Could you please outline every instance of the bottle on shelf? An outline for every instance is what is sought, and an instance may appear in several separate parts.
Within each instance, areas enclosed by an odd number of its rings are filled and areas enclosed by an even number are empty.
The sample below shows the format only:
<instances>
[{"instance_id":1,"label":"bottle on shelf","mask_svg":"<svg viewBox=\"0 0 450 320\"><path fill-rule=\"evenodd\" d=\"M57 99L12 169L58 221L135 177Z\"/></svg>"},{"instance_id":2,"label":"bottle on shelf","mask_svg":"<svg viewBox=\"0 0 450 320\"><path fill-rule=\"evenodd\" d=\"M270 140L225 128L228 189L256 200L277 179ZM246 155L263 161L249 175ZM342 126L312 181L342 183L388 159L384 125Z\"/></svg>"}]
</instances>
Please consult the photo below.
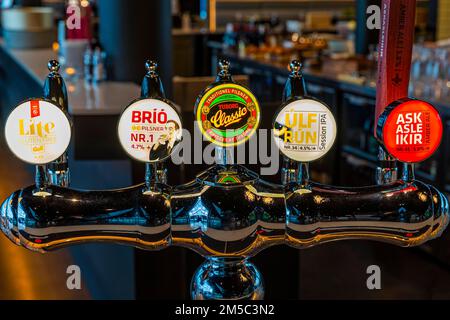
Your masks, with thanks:
<instances>
[{"instance_id":1,"label":"bottle on shelf","mask_svg":"<svg viewBox=\"0 0 450 320\"><path fill-rule=\"evenodd\" d=\"M105 66L106 54L100 47L101 46L97 46L94 50L94 52L92 58L92 70L93 70L92 74L93 76L92 80L95 84L96 83L102 82L106 80L106 70Z\"/></svg>"},{"instance_id":2,"label":"bottle on shelf","mask_svg":"<svg viewBox=\"0 0 450 320\"><path fill-rule=\"evenodd\" d=\"M92 49L90 45L88 45L85 50L83 58L84 68L84 77L85 81L89 83L92 82L93 78L93 56L94 54Z\"/></svg>"}]
</instances>

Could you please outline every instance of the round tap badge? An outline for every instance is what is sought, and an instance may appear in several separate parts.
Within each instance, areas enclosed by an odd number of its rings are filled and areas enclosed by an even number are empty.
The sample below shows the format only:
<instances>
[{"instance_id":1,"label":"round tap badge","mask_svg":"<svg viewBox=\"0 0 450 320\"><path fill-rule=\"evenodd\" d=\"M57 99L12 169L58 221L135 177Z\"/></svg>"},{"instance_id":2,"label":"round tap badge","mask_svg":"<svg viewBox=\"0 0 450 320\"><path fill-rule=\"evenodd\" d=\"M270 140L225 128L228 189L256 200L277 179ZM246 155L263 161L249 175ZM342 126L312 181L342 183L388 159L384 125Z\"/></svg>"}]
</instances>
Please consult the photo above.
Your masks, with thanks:
<instances>
[{"instance_id":1,"label":"round tap badge","mask_svg":"<svg viewBox=\"0 0 450 320\"><path fill-rule=\"evenodd\" d=\"M418 100L405 100L398 103L394 103L390 108L389 106L380 117L378 128L382 130L382 140L387 151L394 157L401 161L411 163L424 161L434 153L440 144L443 132L443 127L441 119L437 110L431 104Z\"/></svg>"},{"instance_id":2,"label":"round tap badge","mask_svg":"<svg viewBox=\"0 0 450 320\"><path fill-rule=\"evenodd\" d=\"M290 159L301 162L309 162L320 158L326 154L331 148L336 138L336 122L330 110L321 102L311 99L303 99L291 102L284 106L279 112L276 117L273 130L274 139L278 147L283 154Z\"/></svg>"},{"instance_id":3,"label":"round tap badge","mask_svg":"<svg viewBox=\"0 0 450 320\"><path fill-rule=\"evenodd\" d=\"M260 122L260 110L259 105L254 95L247 89L242 86L231 83L227 83L212 88L203 95L197 106L196 113L197 123L202 133L208 140L217 145L224 147L236 146L247 141L256 131Z\"/></svg>"},{"instance_id":4,"label":"round tap badge","mask_svg":"<svg viewBox=\"0 0 450 320\"><path fill-rule=\"evenodd\" d=\"M71 137L71 127L70 122L65 113L56 105L49 101L41 99L32 99L22 103L13 110L6 121L5 131L5 135L7 143L12 152L19 158L27 163L36 164L45 164L55 160L62 156L69 145Z\"/></svg>"},{"instance_id":5,"label":"round tap badge","mask_svg":"<svg viewBox=\"0 0 450 320\"><path fill-rule=\"evenodd\" d=\"M134 102L126 108L122 114L118 124L118 134L120 142L125 151L133 158L139 161L146 162L152 162L161 161L169 157L182 139L182 129L180 117L175 109L170 105L162 100L154 99L142 99Z\"/></svg>"}]
</instances>

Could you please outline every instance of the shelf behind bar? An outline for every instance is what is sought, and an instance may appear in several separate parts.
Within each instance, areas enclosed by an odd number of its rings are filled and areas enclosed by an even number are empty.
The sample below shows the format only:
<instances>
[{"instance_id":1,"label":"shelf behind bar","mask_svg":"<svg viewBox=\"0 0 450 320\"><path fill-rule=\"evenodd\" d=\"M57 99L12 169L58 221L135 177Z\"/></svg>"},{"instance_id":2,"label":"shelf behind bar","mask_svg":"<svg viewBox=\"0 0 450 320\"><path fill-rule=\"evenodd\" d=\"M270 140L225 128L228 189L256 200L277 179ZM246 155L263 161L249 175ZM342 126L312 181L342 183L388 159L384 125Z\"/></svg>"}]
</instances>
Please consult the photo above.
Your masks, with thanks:
<instances>
[{"instance_id":1,"label":"shelf behind bar","mask_svg":"<svg viewBox=\"0 0 450 320\"><path fill-rule=\"evenodd\" d=\"M89 86L85 84L84 79L79 79L72 83L65 78L68 91L69 105L69 113L76 116L105 115L119 115L122 111L124 107L139 96L140 87L132 82L114 82L108 81ZM48 73L47 64L48 60L53 59L57 59L57 53L50 49L35 49L19 50L6 48L0 38L0 49L12 58L20 67L25 73L29 74L36 83L42 86Z\"/></svg>"}]
</instances>

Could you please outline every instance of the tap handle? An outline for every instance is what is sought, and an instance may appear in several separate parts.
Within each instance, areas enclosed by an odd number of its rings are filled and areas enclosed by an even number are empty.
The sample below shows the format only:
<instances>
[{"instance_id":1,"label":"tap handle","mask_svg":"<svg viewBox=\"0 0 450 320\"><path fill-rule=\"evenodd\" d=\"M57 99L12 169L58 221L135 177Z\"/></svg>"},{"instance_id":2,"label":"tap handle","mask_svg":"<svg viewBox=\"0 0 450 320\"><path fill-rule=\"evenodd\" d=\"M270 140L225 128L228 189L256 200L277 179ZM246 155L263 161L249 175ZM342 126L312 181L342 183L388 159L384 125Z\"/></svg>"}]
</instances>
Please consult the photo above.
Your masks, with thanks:
<instances>
[{"instance_id":1,"label":"tap handle","mask_svg":"<svg viewBox=\"0 0 450 320\"><path fill-rule=\"evenodd\" d=\"M181 118L175 105L165 97L163 85L157 70L158 63L154 61L147 60L145 64L146 73L143 79L141 89L141 97L128 105L123 111L119 121L118 128L119 140L123 148L129 156L136 160L146 163L146 172L145 179L147 188L144 192L154 192L157 184L166 182L166 170L162 163L165 160L169 158L179 145L182 138L182 127Z\"/></svg>"},{"instance_id":2,"label":"tap handle","mask_svg":"<svg viewBox=\"0 0 450 320\"><path fill-rule=\"evenodd\" d=\"M285 102L291 100L299 99L307 96L307 92L305 83L302 72L303 68L303 64L298 60L292 60L289 66L290 73L284 88L282 101Z\"/></svg>"},{"instance_id":3,"label":"tap handle","mask_svg":"<svg viewBox=\"0 0 450 320\"><path fill-rule=\"evenodd\" d=\"M246 142L255 134L260 124L260 109L258 100L252 92L243 85L233 82L230 70L230 61L222 59L218 61L219 67L219 71L215 82L208 86L200 93L195 105L194 110L195 120L200 132L202 133L206 140L216 145L216 158L220 165L226 165L230 163L229 152L220 148L231 148Z\"/></svg>"},{"instance_id":4,"label":"tap handle","mask_svg":"<svg viewBox=\"0 0 450 320\"><path fill-rule=\"evenodd\" d=\"M143 79L141 86L141 98L160 98L164 99L166 98L163 85L159 75L157 72L158 65L156 61L151 60L147 60L145 64L145 68L147 72Z\"/></svg>"},{"instance_id":5,"label":"tap handle","mask_svg":"<svg viewBox=\"0 0 450 320\"><path fill-rule=\"evenodd\" d=\"M275 114L272 133L277 146L280 150L284 157L283 173L282 178L284 184L295 182L301 185L307 185L309 177L307 163L318 159L325 155L333 146L336 136L336 122L332 113L328 106L317 99L308 96L306 92L305 84L302 73L302 64L297 60L293 60L290 64L290 73L286 83L283 95L283 103Z\"/></svg>"},{"instance_id":6,"label":"tap handle","mask_svg":"<svg viewBox=\"0 0 450 320\"><path fill-rule=\"evenodd\" d=\"M9 148L18 158L25 162L36 165L36 190L41 193L42 192L46 193L45 189L48 182L55 184L53 178L49 173L51 164L55 163L62 159L69 145L71 138L71 123L65 112L61 109L59 104L49 100L40 98L41 99L30 99L23 102L13 109L6 122L5 127L5 137ZM68 169L65 165L64 170Z\"/></svg>"},{"instance_id":7,"label":"tap handle","mask_svg":"<svg viewBox=\"0 0 450 320\"><path fill-rule=\"evenodd\" d=\"M44 83L44 98L45 98L54 102L65 112L68 112L68 99L66 86L64 81L62 77L59 72L60 68L60 63L56 60L50 60L47 65L48 67L49 73Z\"/></svg>"},{"instance_id":8,"label":"tap handle","mask_svg":"<svg viewBox=\"0 0 450 320\"><path fill-rule=\"evenodd\" d=\"M54 102L55 104L59 106L61 110L67 114L68 110L68 99L66 86L62 76L59 74L60 64L57 60L50 60L47 65L49 72L44 84L44 98ZM64 153L58 158L46 165L46 169L49 182L54 185L64 186L68 186L70 182L70 177L68 161L66 153Z\"/></svg>"}]
</instances>

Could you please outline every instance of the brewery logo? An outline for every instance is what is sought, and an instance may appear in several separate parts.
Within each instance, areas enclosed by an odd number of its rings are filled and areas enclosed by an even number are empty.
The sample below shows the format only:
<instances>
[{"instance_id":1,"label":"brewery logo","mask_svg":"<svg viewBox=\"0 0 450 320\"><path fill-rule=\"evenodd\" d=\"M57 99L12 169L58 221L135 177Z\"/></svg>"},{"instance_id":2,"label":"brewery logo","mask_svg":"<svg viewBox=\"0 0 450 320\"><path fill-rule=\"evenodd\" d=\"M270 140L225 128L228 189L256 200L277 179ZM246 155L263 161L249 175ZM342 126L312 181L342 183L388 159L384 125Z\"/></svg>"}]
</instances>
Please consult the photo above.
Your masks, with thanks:
<instances>
[{"instance_id":1,"label":"brewery logo","mask_svg":"<svg viewBox=\"0 0 450 320\"><path fill-rule=\"evenodd\" d=\"M162 161L170 156L182 138L182 134L181 119L177 112L172 106L165 102L157 99L141 99L133 103L124 110L119 121L118 128L118 133L120 142L125 151L134 159L144 162L151 162Z\"/></svg>"},{"instance_id":2,"label":"brewery logo","mask_svg":"<svg viewBox=\"0 0 450 320\"><path fill-rule=\"evenodd\" d=\"M394 107L385 118L383 127L382 136L385 148L394 157L403 162L419 162L423 161L432 155L436 150L441 142L443 127L441 119L437 110L432 106L424 101L416 100L409 100Z\"/></svg>"},{"instance_id":3,"label":"brewery logo","mask_svg":"<svg viewBox=\"0 0 450 320\"><path fill-rule=\"evenodd\" d=\"M7 143L12 152L19 158L24 161L33 164L45 164L55 160L61 156L66 150L70 142L71 136L71 128L70 123L65 113L55 104L46 100L38 99L33 99L22 103L14 109L7 119L5 130L5 135Z\"/></svg>"},{"instance_id":4,"label":"brewery logo","mask_svg":"<svg viewBox=\"0 0 450 320\"><path fill-rule=\"evenodd\" d=\"M293 160L301 162L307 162L315 160L323 156L331 149L336 137L336 122L330 110L323 103L310 99L302 99L289 103L280 110L276 117L273 130L274 139L281 152L287 157Z\"/></svg>"},{"instance_id":5,"label":"brewery logo","mask_svg":"<svg viewBox=\"0 0 450 320\"><path fill-rule=\"evenodd\" d=\"M250 91L239 85L235 84L222 84L211 89L203 96L197 106L197 110L196 115L197 123L203 135L210 141L220 146L227 147L236 146L248 140L256 131L259 125L260 119L260 112L259 105L255 97Z\"/></svg>"}]
</instances>

